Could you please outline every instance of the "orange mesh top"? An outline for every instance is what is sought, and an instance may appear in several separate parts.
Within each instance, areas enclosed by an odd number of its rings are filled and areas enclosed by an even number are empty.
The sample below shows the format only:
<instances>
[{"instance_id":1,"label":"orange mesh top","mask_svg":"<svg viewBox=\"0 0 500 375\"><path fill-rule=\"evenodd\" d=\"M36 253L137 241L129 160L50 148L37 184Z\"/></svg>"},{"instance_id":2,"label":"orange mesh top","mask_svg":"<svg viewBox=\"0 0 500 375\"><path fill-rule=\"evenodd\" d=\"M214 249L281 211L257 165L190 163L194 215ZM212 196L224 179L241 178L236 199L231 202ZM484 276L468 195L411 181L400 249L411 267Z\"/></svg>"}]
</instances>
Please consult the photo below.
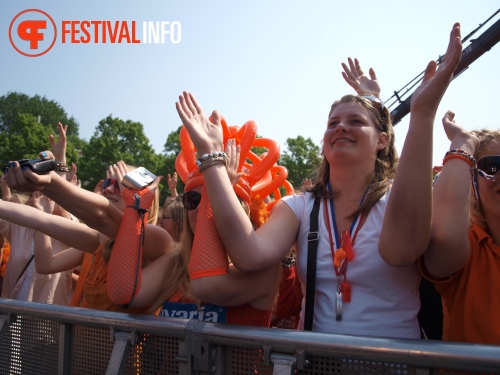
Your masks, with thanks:
<instances>
[{"instance_id":1,"label":"orange mesh top","mask_svg":"<svg viewBox=\"0 0 500 375\"><path fill-rule=\"evenodd\" d=\"M140 307L131 307L124 309L119 305L112 303L107 294L106 290L107 274L108 269L107 262L102 258L103 245L102 243L94 254L94 261L92 265L88 276L85 282L83 290L86 307L101 310L120 312L135 314L148 314L150 306Z\"/></svg>"}]
</instances>

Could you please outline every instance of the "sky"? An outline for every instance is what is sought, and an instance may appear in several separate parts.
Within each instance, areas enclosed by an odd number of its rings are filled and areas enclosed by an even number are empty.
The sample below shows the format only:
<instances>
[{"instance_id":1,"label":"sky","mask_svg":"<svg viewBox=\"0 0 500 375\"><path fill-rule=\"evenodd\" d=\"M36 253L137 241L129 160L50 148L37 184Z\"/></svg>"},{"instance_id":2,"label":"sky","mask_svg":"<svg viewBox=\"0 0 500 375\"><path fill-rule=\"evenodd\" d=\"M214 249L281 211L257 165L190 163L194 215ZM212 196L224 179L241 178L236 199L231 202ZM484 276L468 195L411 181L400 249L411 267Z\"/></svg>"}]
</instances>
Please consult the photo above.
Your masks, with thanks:
<instances>
[{"instance_id":1,"label":"sky","mask_svg":"<svg viewBox=\"0 0 500 375\"><path fill-rule=\"evenodd\" d=\"M343 95L355 92L343 81L341 64L349 57L358 57L366 73L373 66L382 87L381 99L386 100L424 70L428 62L445 53L453 22L460 21L463 37L483 23L500 8L497 0L346 1L322 0L305 1L291 0L195 0L173 1L158 0L130 1L118 0L74 2L59 0L29 0L11 1L3 0L0 4L0 97L14 90L31 96L37 94L58 102L80 125L80 137L90 140L99 121L110 115L123 119L142 122L145 133L157 153L162 152L168 135L182 124L175 109L175 102L184 90L192 92L206 111L219 110L230 125L241 125L250 120L256 120L259 135L276 140L285 150L287 138L306 137L320 146L331 104ZM494 109L499 107L500 68L500 43L473 63L462 75L452 82L437 112L433 140L435 165L440 165L449 144L441 124L441 119L448 108L456 112L456 121L467 129L498 128L500 123ZM170 31L163 44L125 43L70 43L71 33L66 33L66 43L62 43L62 21L86 21L126 21L128 26L136 22L136 39L141 39L143 21L168 22L166 30ZM45 11L55 22L58 33L54 46L41 57L28 57L16 52L9 39L9 25L18 14L28 8ZM408 115L395 128L397 149L401 152L408 127ZM29 42L21 40L14 32L13 43L26 52ZM500 13L476 33L476 38L500 18ZM18 16L17 22L23 19L37 19L33 12ZM39 45L48 47L52 37L47 27L47 38Z\"/></svg>"}]
</instances>

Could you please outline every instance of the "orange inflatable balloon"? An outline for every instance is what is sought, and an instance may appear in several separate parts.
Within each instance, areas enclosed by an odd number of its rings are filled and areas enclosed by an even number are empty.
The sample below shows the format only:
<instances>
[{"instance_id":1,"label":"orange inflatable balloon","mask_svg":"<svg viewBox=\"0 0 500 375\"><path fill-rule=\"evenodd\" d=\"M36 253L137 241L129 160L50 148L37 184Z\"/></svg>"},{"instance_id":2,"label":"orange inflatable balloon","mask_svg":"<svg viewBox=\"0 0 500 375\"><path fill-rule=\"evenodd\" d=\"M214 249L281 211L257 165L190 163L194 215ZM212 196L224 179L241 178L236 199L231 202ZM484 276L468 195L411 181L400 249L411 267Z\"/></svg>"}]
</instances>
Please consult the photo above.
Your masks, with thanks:
<instances>
[{"instance_id":1,"label":"orange inflatable balloon","mask_svg":"<svg viewBox=\"0 0 500 375\"><path fill-rule=\"evenodd\" d=\"M240 158L238 166L238 172L243 174L233 188L238 196L250 204L253 197L259 196L263 198L273 193L276 200L266 205L269 211L281 197L279 187L283 185L287 194L292 194L294 190L290 183L286 180L288 172L284 167L276 165L280 152L280 148L276 141L266 138L257 138L257 124L253 121L248 121L242 126L228 126L225 118L221 116L221 122L224 146L229 139L235 139L236 144L240 146ZM199 173L196 163L196 150L184 125L180 133L180 141L182 150L178 155L175 163L176 171L185 185L186 192L204 184L203 174ZM258 156L250 148L259 147L266 148L267 151Z\"/></svg>"}]
</instances>

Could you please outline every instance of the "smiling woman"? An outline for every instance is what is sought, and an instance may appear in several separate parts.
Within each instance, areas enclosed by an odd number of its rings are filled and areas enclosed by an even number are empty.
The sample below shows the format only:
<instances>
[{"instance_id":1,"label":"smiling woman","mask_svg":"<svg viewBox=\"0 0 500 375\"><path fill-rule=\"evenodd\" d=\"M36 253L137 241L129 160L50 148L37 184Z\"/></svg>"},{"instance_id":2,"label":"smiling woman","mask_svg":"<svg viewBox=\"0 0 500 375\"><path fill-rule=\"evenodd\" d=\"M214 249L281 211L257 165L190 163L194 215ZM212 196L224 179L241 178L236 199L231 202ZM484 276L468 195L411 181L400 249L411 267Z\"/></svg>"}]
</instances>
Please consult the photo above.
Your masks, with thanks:
<instances>
[{"instance_id":1,"label":"smiling woman","mask_svg":"<svg viewBox=\"0 0 500 375\"><path fill-rule=\"evenodd\" d=\"M214 164L202 171L218 233L235 267L243 271L260 271L276 265L297 240L297 263L304 297L298 328L331 333L410 338L421 338L417 317L420 305L418 294L420 275L415 261L394 268L389 263L398 261L391 258L391 249L397 249L422 254L427 247L430 235L430 210L415 203L412 197L414 178L421 179L421 191L415 191L417 197L426 196L430 180L432 147L428 139L436 109L450 81L461 55L460 26L455 24L449 38L448 50L438 70L434 62L428 63L423 82L414 93L412 101L411 130L404 146L411 152L403 154L398 168L405 167L395 175L397 161L391 120L388 110L378 98L376 76L372 70L368 79L357 62L350 60L344 77L360 96L348 95L333 104L324 136L323 157L316 181L304 194L285 197L276 204L268 221L256 230L252 227L233 190L224 165ZM223 130L218 112L214 111L209 119L191 93L183 92L175 106L199 154L219 153L223 148ZM423 159L416 159L414 150L420 150Z\"/></svg>"}]
</instances>

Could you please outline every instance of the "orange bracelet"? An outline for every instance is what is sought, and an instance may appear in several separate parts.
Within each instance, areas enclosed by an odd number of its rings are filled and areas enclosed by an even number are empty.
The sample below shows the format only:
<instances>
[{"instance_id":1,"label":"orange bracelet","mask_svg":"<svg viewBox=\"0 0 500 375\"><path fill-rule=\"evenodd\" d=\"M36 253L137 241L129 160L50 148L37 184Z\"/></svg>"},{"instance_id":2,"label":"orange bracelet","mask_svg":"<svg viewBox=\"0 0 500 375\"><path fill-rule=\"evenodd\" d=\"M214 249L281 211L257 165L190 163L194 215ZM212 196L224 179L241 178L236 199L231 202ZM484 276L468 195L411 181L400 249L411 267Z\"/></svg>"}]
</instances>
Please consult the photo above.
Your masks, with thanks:
<instances>
[{"instance_id":1,"label":"orange bracelet","mask_svg":"<svg viewBox=\"0 0 500 375\"><path fill-rule=\"evenodd\" d=\"M474 167L476 165L476 161L472 155L471 155L466 151L459 149L454 149L447 152L443 160L443 167L447 161L454 158L457 158L465 161L470 167Z\"/></svg>"}]
</instances>

